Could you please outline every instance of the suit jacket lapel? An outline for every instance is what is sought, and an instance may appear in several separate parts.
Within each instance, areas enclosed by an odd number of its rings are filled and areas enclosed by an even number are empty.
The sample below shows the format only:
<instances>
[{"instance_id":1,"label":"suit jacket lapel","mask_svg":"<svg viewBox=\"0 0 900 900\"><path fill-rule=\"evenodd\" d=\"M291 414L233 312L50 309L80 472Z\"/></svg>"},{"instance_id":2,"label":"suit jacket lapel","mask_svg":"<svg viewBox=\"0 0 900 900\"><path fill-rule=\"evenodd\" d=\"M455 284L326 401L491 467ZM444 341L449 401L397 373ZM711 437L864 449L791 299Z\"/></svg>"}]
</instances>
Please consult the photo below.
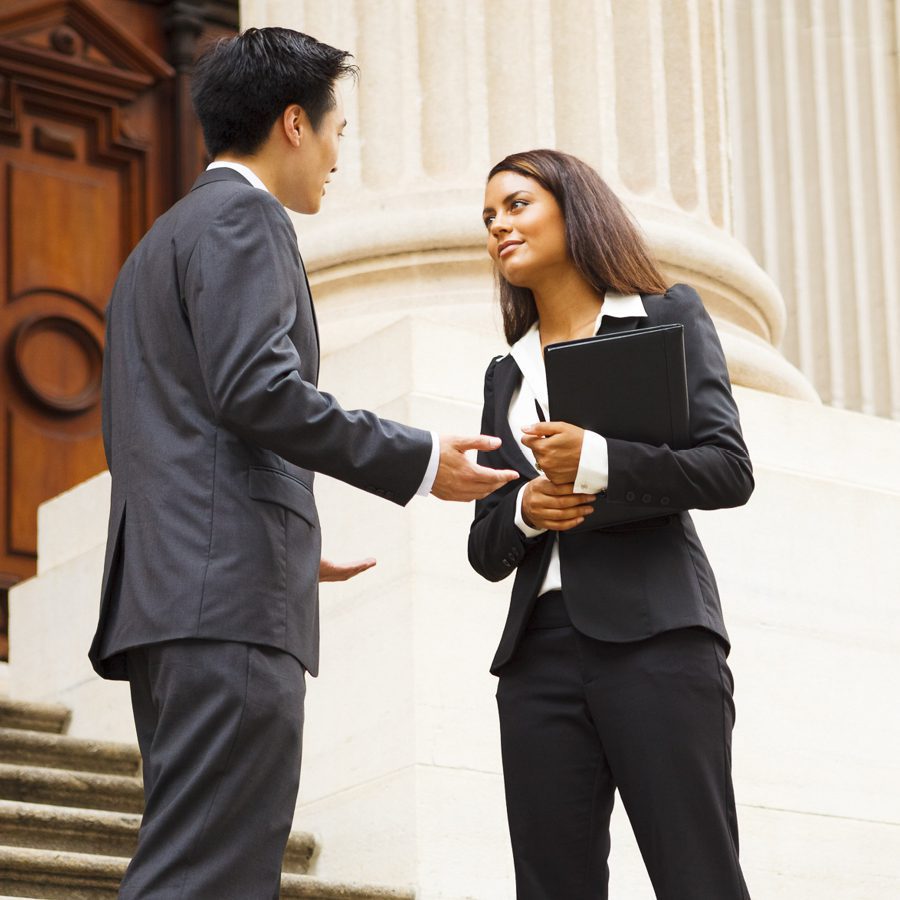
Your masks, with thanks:
<instances>
[{"instance_id":1,"label":"suit jacket lapel","mask_svg":"<svg viewBox=\"0 0 900 900\"><path fill-rule=\"evenodd\" d=\"M597 334L602 335L625 332L635 329L638 325L645 317L638 316L622 317L604 316Z\"/></svg>"},{"instance_id":2,"label":"suit jacket lapel","mask_svg":"<svg viewBox=\"0 0 900 900\"><path fill-rule=\"evenodd\" d=\"M514 390L522 382L522 374L513 357L509 355L497 364L494 375L494 400L497 416L499 436L503 443L503 450L507 450L511 465L523 473L529 473L532 478L538 475L537 471L525 456L509 425L508 412L510 403Z\"/></svg>"}]
</instances>

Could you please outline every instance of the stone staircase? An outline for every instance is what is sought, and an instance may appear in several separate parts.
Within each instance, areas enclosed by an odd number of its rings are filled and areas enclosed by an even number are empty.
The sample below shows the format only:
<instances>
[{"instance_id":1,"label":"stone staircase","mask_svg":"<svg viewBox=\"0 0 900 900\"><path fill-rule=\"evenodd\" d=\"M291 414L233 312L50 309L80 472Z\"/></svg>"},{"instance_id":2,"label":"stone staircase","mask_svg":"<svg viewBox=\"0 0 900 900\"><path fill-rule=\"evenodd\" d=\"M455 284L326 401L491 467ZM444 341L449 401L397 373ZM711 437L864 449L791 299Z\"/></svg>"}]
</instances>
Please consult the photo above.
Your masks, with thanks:
<instances>
[{"instance_id":1,"label":"stone staircase","mask_svg":"<svg viewBox=\"0 0 900 900\"><path fill-rule=\"evenodd\" d=\"M75 738L66 734L70 718L69 709L60 705L24 703L0 698L0 895L48 900L103 900L114 897L135 846L143 803L139 753L136 746ZM415 900L412 892L323 881L309 874L318 848L312 834L292 833L284 857L281 897L309 900Z\"/></svg>"}]
</instances>

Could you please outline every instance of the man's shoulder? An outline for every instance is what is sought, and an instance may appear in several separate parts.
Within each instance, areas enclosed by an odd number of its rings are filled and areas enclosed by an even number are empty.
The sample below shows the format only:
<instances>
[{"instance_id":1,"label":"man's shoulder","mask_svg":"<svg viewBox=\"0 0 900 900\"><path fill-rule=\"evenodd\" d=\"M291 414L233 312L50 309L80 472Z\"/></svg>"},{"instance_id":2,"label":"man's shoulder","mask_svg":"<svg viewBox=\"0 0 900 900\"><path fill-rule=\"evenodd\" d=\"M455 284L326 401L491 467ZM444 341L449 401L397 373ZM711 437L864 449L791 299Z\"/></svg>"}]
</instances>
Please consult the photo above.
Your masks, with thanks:
<instances>
[{"instance_id":1,"label":"man's shoulder","mask_svg":"<svg viewBox=\"0 0 900 900\"><path fill-rule=\"evenodd\" d=\"M227 228L241 222L248 224L266 222L289 236L293 235L293 225L281 204L270 194L243 182L220 180L200 185L179 200L157 219L145 235L138 247L159 249L160 242L176 248L193 247L207 229L215 227L217 222Z\"/></svg>"}]
</instances>

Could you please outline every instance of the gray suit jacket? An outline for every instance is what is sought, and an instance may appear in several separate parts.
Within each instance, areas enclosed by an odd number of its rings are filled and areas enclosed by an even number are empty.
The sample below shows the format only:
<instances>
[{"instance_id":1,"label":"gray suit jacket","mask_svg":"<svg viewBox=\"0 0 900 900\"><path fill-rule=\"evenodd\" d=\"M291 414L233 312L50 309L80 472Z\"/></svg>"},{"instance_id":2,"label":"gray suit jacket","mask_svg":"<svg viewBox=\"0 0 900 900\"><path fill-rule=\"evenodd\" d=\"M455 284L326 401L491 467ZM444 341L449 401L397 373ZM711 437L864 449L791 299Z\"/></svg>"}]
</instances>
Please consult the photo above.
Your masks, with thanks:
<instances>
[{"instance_id":1,"label":"gray suit jacket","mask_svg":"<svg viewBox=\"0 0 900 900\"><path fill-rule=\"evenodd\" d=\"M403 505L409 501L422 481L431 451L430 434L359 411L344 411L334 398L316 389L319 355L316 321L292 223L280 202L229 168L205 172L187 195L158 220L125 262L108 305L103 398L104 443L113 484L99 626L89 654L95 670L106 678L126 678L123 651L134 646L181 638L232 640L270 645L295 655L313 676L318 668L318 574L321 544L312 473L319 471Z\"/></svg>"}]
</instances>

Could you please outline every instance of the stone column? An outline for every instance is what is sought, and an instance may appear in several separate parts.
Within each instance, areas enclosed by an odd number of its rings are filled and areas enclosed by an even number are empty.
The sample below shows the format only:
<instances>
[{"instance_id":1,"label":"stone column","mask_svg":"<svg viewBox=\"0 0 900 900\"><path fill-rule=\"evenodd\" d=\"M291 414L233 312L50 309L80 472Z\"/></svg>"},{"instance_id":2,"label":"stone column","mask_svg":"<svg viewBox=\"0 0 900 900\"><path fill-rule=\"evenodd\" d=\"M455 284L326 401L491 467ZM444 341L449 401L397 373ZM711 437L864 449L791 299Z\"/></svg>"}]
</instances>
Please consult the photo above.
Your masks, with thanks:
<instances>
[{"instance_id":1,"label":"stone column","mask_svg":"<svg viewBox=\"0 0 900 900\"><path fill-rule=\"evenodd\" d=\"M896 253L900 223L900 108L897 26L900 7L891 0L805 0L801 2L727 0L724 5L731 138L734 162L735 232L783 289L787 302L788 324L784 349L831 405L900 419L900 262Z\"/></svg>"},{"instance_id":2,"label":"stone column","mask_svg":"<svg viewBox=\"0 0 900 900\"><path fill-rule=\"evenodd\" d=\"M388 301L365 303L355 285L389 269L401 283L433 266L469 275L473 293L463 311L455 295L427 305L452 309L453 320L484 328L492 320L479 213L484 177L491 164L512 151L550 145L576 154L596 167L632 208L669 277L696 285L718 323L734 383L795 397L816 399L810 384L777 351L785 326L785 304L777 287L732 234L722 54L722 25L719 0L598 2L590 0L515 0L444 2L440 0L337 0L333 3L253 0L244 4L244 24L285 24L353 51L363 71L357 89L349 93L349 127L340 172L322 213L313 221L298 221L303 253L318 288L317 297L325 324L351 302L357 313L385 323L405 314L407 292L394 288Z\"/></svg>"}]
</instances>

